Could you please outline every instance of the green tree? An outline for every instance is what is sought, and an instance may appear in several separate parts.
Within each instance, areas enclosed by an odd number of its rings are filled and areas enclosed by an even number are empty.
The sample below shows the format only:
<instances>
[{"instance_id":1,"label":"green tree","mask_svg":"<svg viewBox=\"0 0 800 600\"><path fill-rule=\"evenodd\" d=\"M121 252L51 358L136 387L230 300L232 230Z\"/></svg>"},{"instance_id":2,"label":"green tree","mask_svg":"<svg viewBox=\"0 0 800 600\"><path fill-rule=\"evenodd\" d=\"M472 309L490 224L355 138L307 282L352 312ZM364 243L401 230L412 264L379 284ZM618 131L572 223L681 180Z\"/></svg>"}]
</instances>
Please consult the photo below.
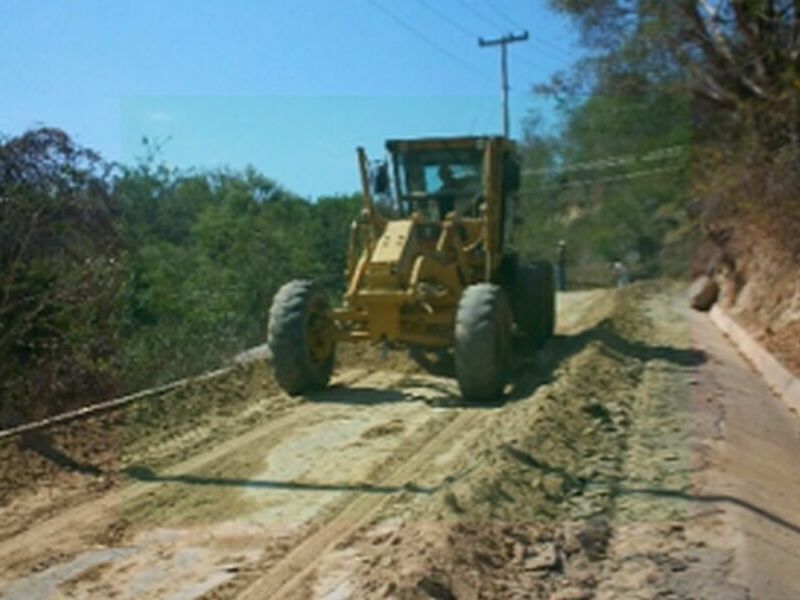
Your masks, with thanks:
<instances>
[{"instance_id":1,"label":"green tree","mask_svg":"<svg viewBox=\"0 0 800 600\"><path fill-rule=\"evenodd\" d=\"M74 143L64 132L51 128L43 128L0 141L0 353L0 395L5 422L37 417L117 391L117 297L120 279L119 242L115 219L118 212L109 187L110 167L95 153Z\"/></svg>"},{"instance_id":2,"label":"green tree","mask_svg":"<svg viewBox=\"0 0 800 600\"><path fill-rule=\"evenodd\" d=\"M296 277L313 277L328 285L333 293L339 292L349 225L357 210L357 197L325 198L313 203L300 199L250 167L242 171L218 170L202 172L179 172L145 161L126 171L115 187L123 205L127 274L124 307L124 342L127 386L132 389L215 367L235 353L265 341L268 306L280 285Z\"/></svg>"},{"instance_id":3,"label":"green tree","mask_svg":"<svg viewBox=\"0 0 800 600\"><path fill-rule=\"evenodd\" d=\"M551 6L573 18L581 30L584 44L594 52L586 66L594 92L605 93L615 90L629 95L657 89L690 95L694 102L695 133L705 139L728 139L755 131L763 143L778 148L787 143L797 144L800 131L799 73L797 58L800 53L800 8L795 0L722 0L713 3L705 0L550 0Z\"/></svg>"}]
</instances>

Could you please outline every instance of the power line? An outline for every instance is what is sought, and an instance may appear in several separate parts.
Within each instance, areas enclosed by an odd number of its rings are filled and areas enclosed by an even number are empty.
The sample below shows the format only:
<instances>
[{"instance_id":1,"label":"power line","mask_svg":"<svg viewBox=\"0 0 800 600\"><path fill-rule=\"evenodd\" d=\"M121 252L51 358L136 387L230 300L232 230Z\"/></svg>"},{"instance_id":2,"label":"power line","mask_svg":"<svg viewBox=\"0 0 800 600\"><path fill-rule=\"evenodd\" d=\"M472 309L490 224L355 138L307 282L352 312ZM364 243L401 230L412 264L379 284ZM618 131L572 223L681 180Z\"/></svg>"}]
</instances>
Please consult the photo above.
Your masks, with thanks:
<instances>
[{"instance_id":1,"label":"power line","mask_svg":"<svg viewBox=\"0 0 800 600\"><path fill-rule=\"evenodd\" d=\"M638 163L652 162L681 155L687 146L682 144L653 150L643 155L636 154L620 155L565 165L535 169L526 169L521 172L525 175L557 174L598 169L606 169Z\"/></svg>"},{"instance_id":2,"label":"power line","mask_svg":"<svg viewBox=\"0 0 800 600\"><path fill-rule=\"evenodd\" d=\"M459 5L460 4L480 19L489 23L495 27L502 31L508 29L507 26L498 23L497 21L478 10L475 7L464 0L458 0Z\"/></svg>"},{"instance_id":3,"label":"power line","mask_svg":"<svg viewBox=\"0 0 800 600\"><path fill-rule=\"evenodd\" d=\"M375 0L366 0L372 5L386 15L396 23L441 53L482 78L494 82L494 78L485 73L481 70L445 48L433 40L428 36L410 24L393 12Z\"/></svg>"},{"instance_id":4,"label":"power line","mask_svg":"<svg viewBox=\"0 0 800 600\"><path fill-rule=\"evenodd\" d=\"M524 28L523 24L510 16L502 10L499 7L496 2L489 0L484 0L484 3L489 6L492 10L502 18L514 28ZM568 55L569 51L562 47L558 44L539 35L539 39L533 40L536 45L548 45L561 54Z\"/></svg>"},{"instance_id":5,"label":"power line","mask_svg":"<svg viewBox=\"0 0 800 600\"><path fill-rule=\"evenodd\" d=\"M539 186L538 190L559 189L568 189L587 185L613 183L657 175L659 174L675 172L681 170L682 165L672 165L672 166L649 169L626 174L597 178L589 178L561 183L555 183L542 186ZM519 195L525 197L530 197L534 196L534 192L524 192Z\"/></svg>"},{"instance_id":6,"label":"power line","mask_svg":"<svg viewBox=\"0 0 800 600\"><path fill-rule=\"evenodd\" d=\"M514 20L498 7L495 3L490 0L484 0L484 3L490 8L511 27L517 28L521 25Z\"/></svg>"},{"instance_id":7,"label":"power line","mask_svg":"<svg viewBox=\"0 0 800 600\"><path fill-rule=\"evenodd\" d=\"M545 68L544 65L540 65L529 59L524 55L518 53L514 53L515 58L531 67L541 68ZM565 66L566 64L564 61L565 58L571 62L571 58L564 56L558 56L551 54L545 50L545 54L548 54L551 59L558 61L557 66ZM532 39L533 43L541 48L547 48L533 37Z\"/></svg>"},{"instance_id":8,"label":"power line","mask_svg":"<svg viewBox=\"0 0 800 600\"><path fill-rule=\"evenodd\" d=\"M477 33L467 28L457 21L448 15L424 0L417 0L418 3L422 5L428 10L441 18L470 38L478 37Z\"/></svg>"}]
</instances>

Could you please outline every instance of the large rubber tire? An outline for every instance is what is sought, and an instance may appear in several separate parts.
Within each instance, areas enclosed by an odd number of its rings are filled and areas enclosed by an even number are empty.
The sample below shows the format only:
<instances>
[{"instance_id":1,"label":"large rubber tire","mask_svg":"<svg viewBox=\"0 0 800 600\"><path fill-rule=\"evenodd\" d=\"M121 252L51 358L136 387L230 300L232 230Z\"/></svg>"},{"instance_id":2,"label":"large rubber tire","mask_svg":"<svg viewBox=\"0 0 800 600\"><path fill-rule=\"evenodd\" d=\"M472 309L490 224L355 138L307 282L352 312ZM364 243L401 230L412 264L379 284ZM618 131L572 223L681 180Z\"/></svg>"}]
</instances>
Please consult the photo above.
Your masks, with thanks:
<instances>
[{"instance_id":1,"label":"large rubber tire","mask_svg":"<svg viewBox=\"0 0 800 600\"><path fill-rule=\"evenodd\" d=\"M481 283L467 287L460 300L457 311L455 329L455 365L456 377L464 400L468 402L492 402L501 398L507 379L511 351L512 315L507 295L499 285L487 283Z\"/></svg>"},{"instance_id":2,"label":"large rubber tire","mask_svg":"<svg viewBox=\"0 0 800 600\"><path fill-rule=\"evenodd\" d=\"M514 287L514 313L518 331L523 334L527 349L534 350L542 346L553 336L555 324L555 295L554 274L552 266L549 262L542 261L520 266L517 269Z\"/></svg>"},{"instance_id":3,"label":"large rubber tire","mask_svg":"<svg viewBox=\"0 0 800 600\"><path fill-rule=\"evenodd\" d=\"M335 356L335 343L327 337L331 334L327 327L330 316L330 306L326 294L310 280L294 280L282 286L275 296L269 313L268 344L271 354L271 362L275 378L280 386L292 396L326 388L332 374Z\"/></svg>"}]
</instances>

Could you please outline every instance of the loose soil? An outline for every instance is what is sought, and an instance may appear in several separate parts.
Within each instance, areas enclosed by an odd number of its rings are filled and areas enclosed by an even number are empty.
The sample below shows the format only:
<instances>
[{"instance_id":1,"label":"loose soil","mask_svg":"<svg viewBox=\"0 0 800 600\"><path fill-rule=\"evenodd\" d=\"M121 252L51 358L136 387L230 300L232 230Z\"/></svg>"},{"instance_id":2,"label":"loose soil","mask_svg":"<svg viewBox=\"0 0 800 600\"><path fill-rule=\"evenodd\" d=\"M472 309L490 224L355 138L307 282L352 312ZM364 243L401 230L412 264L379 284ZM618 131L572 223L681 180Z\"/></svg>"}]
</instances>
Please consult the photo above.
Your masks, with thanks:
<instances>
[{"instance_id":1,"label":"loose soil","mask_svg":"<svg viewBox=\"0 0 800 600\"><path fill-rule=\"evenodd\" d=\"M488 406L463 405L453 380L424 374L397 351L383 361L377 351L363 347L343 352L332 389L295 400L278 392L261 360L244 365L220 381L130 408L124 416L110 415L50 433L50 446L94 470L57 467L41 453L19 445L5 448L8 474L0 520L0 598L562 598L800 598L794 565L800 556L800 480L794 470L800 427L702 315L689 313L681 285L659 281L616 290L573 292L559 296L559 334L534 360L518 359L505 399ZM88 455L105 428L119 436ZM39 484L17 469L38 464ZM770 569L757 569L756 557L770 561ZM758 456L769 456L769 470L758 463Z\"/></svg>"}]
</instances>

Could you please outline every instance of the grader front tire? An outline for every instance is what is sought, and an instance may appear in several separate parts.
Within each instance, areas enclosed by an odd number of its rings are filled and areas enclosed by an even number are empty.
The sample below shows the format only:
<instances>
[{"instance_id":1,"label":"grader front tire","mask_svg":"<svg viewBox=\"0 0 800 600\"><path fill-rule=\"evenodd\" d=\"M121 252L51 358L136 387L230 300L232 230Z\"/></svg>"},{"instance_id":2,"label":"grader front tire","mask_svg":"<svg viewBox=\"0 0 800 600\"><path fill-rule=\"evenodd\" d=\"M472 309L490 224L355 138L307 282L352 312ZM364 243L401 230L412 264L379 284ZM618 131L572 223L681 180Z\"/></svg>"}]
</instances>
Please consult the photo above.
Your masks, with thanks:
<instances>
[{"instance_id":1,"label":"grader front tire","mask_svg":"<svg viewBox=\"0 0 800 600\"><path fill-rule=\"evenodd\" d=\"M283 285L275 296L269 313L268 344L272 357L271 361L274 375L279 385L291 396L326 388L332 374L335 356L335 343L331 337L330 322L330 306L326 294L310 280L296 280Z\"/></svg>"},{"instance_id":2,"label":"grader front tire","mask_svg":"<svg viewBox=\"0 0 800 600\"><path fill-rule=\"evenodd\" d=\"M464 400L468 402L496 402L502 395L507 378L511 346L512 314L506 294L500 286L486 283L469 286L464 292L459 303L456 317L455 340L455 367L457 380Z\"/></svg>"}]
</instances>

